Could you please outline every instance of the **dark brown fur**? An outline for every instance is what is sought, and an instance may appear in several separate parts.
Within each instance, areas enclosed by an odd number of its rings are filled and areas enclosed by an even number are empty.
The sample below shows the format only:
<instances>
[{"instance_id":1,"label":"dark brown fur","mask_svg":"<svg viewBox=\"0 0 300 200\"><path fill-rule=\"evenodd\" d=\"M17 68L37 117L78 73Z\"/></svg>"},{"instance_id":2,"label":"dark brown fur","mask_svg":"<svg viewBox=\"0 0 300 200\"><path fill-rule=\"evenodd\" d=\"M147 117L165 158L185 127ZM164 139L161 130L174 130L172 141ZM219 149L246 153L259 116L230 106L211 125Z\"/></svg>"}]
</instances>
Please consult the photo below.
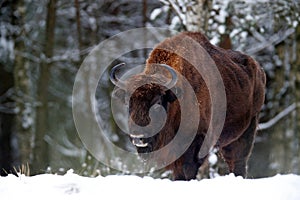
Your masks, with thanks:
<instances>
[{"instance_id":1,"label":"dark brown fur","mask_svg":"<svg viewBox=\"0 0 300 200\"><path fill-rule=\"evenodd\" d=\"M217 145L222 155L229 167L230 172L246 177L246 169L247 161L251 152L255 136L259 113L264 101L265 75L258 63L250 57L237 51L227 50L222 49L211 44L203 34L199 33L185 32L168 39L157 45L148 58L144 74L155 74L159 68L150 64L154 63L167 64L181 74L189 81L195 92L199 103L200 117L200 122L196 136L193 142L184 154L167 168L173 171L174 179L179 180L189 180L195 178L198 170L205 159L198 159L198 153L206 134L210 120L211 114L211 102L208 89L202 77L192 65L188 61L181 58L175 53L171 53L163 49L170 49L176 52L186 52L189 56L189 61L193 59L201 59L193 49L190 49L190 45L188 41L183 40L184 37L189 37L198 42L208 53L215 63L223 79L226 93L227 103L227 110L225 122L223 130L218 140ZM132 79L128 81L128 87L134 91L130 99L130 120L141 126L149 124L150 120L148 110L152 105L153 99L159 97L167 111L168 115L167 121L163 129L154 137L145 139L150 145L145 148L138 148L138 152L147 152L159 149L169 143L177 132L180 122L180 116L181 112L179 103L171 92L162 86L155 84L147 84L136 89L135 86L139 81L144 81L143 74L139 74ZM171 152L166 152L164 156L173 156ZM191 111L195 105L190 105Z\"/></svg>"}]
</instances>

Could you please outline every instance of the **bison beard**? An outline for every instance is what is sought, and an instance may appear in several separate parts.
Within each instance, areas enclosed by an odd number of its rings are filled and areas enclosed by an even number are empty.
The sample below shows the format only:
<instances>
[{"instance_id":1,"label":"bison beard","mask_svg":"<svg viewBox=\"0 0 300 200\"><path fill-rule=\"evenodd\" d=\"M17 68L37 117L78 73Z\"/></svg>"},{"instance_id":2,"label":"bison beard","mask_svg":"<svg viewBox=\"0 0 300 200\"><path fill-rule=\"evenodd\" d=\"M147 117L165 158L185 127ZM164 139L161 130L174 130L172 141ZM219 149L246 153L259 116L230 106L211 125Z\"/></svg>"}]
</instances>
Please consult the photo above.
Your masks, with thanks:
<instances>
[{"instance_id":1,"label":"bison beard","mask_svg":"<svg viewBox=\"0 0 300 200\"><path fill-rule=\"evenodd\" d=\"M133 91L129 101L129 110L130 118L129 120L130 136L139 153L144 153L157 150L168 144L174 137L180 124L180 118L181 114L179 102L177 98L181 97L179 84L175 73L179 73L185 77L195 92L199 103L200 119L199 125L196 136L191 144L181 157L165 168L173 171L174 180L186 180L195 179L199 168L206 158L199 159L198 154L205 137L210 122L211 110L211 102L208 89L202 77L192 65L186 60L173 52L188 52L189 59L202 59L192 48L191 50L188 42L184 43L184 38L188 37L199 43L207 52L215 63L222 77L226 93L227 109L224 127L218 140L216 145L219 149L222 156L228 165L229 171L241 176L246 177L246 168L248 159L252 150L254 140L257 126L259 113L264 101L265 75L262 69L257 62L250 57L240 52L222 49L211 44L203 34L195 32L185 32L165 40L156 46L147 59L146 67L143 73L135 75L127 80L123 81L119 80L116 75L117 68L124 67L119 65L114 68L111 73L111 81L120 88L118 90L131 90ZM131 125L136 124L140 126L146 126L150 123L149 110L153 105L159 105L163 107L167 113L167 117L166 122L161 130L155 135L151 137L146 137L148 133L141 133ZM163 83L160 84L151 83L140 86L142 82L146 83L147 75L154 75L152 76ZM155 77L156 71L163 71L164 77ZM171 79L169 87L162 86ZM172 156L172 152L168 152L165 156ZM179 92L175 94L171 91L177 91ZM165 50L170 48L172 52ZM172 86L175 90L169 90Z\"/></svg>"}]
</instances>

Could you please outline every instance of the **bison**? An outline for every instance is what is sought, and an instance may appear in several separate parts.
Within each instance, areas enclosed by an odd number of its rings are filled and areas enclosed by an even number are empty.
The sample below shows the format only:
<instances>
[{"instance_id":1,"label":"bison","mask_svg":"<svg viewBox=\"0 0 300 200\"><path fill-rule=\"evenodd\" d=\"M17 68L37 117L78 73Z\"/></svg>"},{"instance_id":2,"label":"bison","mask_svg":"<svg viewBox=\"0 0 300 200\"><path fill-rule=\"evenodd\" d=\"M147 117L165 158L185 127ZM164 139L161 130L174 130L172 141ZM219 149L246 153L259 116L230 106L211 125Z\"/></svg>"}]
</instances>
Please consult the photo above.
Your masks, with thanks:
<instances>
[{"instance_id":1,"label":"bison","mask_svg":"<svg viewBox=\"0 0 300 200\"><path fill-rule=\"evenodd\" d=\"M143 72L137 74L125 80L118 78L117 72L121 69L125 69L124 64L120 64L114 67L111 71L110 78L113 84L118 85L115 95L119 98L125 98L122 91L127 90L132 91L129 100L129 127L131 140L137 149L138 153L145 153L157 150L168 144L175 136L181 122L181 109L179 100L182 96L186 97L183 90L180 85L178 75L183 75L192 87L196 95L198 101L198 105L189 105L192 111L193 106L198 106L200 114L197 132L191 144L179 158L165 168L173 171L173 176L174 180L186 180L195 179L199 168L203 163L207 156L200 158L198 154L207 132L210 121L211 113L211 100L208 87L202 76L188 60L178 55L180 53L188 54L190 59L197 59L199 63L203 57L200 52L196 52L185 38L189 38L201 45L212 59L217 67L223 80L226 94L226 109L224 126L218 139L215 145L219 150L220 154L227 164L230 172L236 175L246 177L247 173L247 162L251 153L257 129L259 113L264 102L265 78L265 73L258 63L251 57L240 52L231 50L226 50L211 44L207 38L202 33L196 32L184 32L175 36L168 38L157 45L150 54L146 62L146 66ZM136 128L137 126L145 127L151 122L150 109L158 105L164 108L167 114L167 118L163 126L158 133L148 137L146 133L142 133ZM145 79L150 78L158 80L152 83ZM170 152L164 156L172 156ZM159 76L154 76L160 71Z\"/></svg>"}]
</instances>

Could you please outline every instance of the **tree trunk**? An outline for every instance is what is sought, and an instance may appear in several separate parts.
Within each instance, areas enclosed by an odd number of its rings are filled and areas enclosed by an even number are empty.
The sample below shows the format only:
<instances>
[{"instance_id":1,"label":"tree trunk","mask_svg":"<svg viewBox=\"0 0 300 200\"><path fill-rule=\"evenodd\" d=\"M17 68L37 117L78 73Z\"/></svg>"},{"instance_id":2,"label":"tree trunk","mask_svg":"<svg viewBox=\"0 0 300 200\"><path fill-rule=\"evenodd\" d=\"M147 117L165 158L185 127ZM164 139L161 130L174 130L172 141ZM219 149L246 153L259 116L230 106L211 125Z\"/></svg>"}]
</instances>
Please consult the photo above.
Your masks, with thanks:
<instances>
[{"instance_id":1,"label":"tree trunk","mask_svg":"<svg viewBox=\"0 0 300 200\"><path fill-rule=\"evenodd\" d=\"M208 27L208 20L210 15L210 11L212 6L212 2L208 0L192 0L188 2L186 14L186 27L187 31L200 31L204 33L207 31Z\"/></svg>"},{"instance_id":2,"label":"tree trunk","mask_svg":"<svg viewBox=\"0 0 300 200\"><path fill-rule=\"evenodd\" d=\"M295 38L294 45L295 43L295 48L293 53L294 55L294 62L292 63L292 67L293 73L295 77L295 82L294 86L295 90L294 89L295 95L295 101L297 105L296 107L295 124L294 132L295 134L295 150L294 150L297 163L294 163L296 171L293 173L299 173L300 169L299 167L300 165L300 54L299 56L300 48L300 26L298 25L296 29Z\"/></svg>"},{"instance_id":3,"label":"tree trunk","mask_svg":"<svg viewBox=\"0 0 300 200\"><path fill-rule=\"evenodd\" d=\"M221 34L220 41L219 45L218 46L225 49L232 49L232 45L231 41L230 34L231 33L233 29L233 25L231 20L231 16L230 15L226 17L225 22L225 32Z\"/></svg>"},{"instance_id":4,"label":"tree trunk","mask_svg":"<svg viewBox=\"0 0 300 200\"><path fill-rule=\"evenodd\" d=\"M299 55L296 54L299 52L299 28L295 30L295 34L291 35L282 42L275 46L276 48L276 53L282 62L281 67L276 69L274 78L271 81L269 88L274 90L272 99L269 100L273 103L271 111L271 116L274 116L274 112L278 113L294 103L299 103ZM269 137L273 143L271 152L275 152L272 157L273 162L277 163L276 173L280 173L290 171L293 173L298 173L300 169L299 164L300 153L299 152L299 139L300 137L299 132L300 128L299 107L296 107L296 110L282 120L271 129L272 133Z\"/></svg>"},{"instance_id":5,"label":"tree trunk","mask_svg":"<svg viewBox=\"0 0 300 200\"><path fill-rule=\"evenodd\" d=\"M13 67L12 63L10 58L1 58L0 65L0 78L1 82L0 87L0 176L7 175L7 173L12 173L14 172L13 168L16 163L15 153L13 150L12 142L12 138L14 134L14 130L15 112L13 108L14 102L12 98L14 84L13 73L10 69ZM2 8L9 11L7 18L11 20L13 19L13 15L14 11L13 9L13 5L11 1L10 1L5 4L2 4ZM10 39L11 34L8 38ZM11 23L12 26L12 20Z\"/></svg>"},{"instance_id":6,"label":"tree trunk","mask_svg":"<svg viewBox=\"0 0 300 200\"><path fill-rule=\"evenodd\" d=\"M143 5L142 14L143 18L142 23L142 27L146 27L147 25L148 18L147 17L147 0L143 0ZM143 55L145 59L147 58L148 54L148 53L147 49L143 49ZM145 30L144 40L145 41L143 41L146 46L147 40L147 33Z\"/></svg>"},{"instance_id":7,"label":"tree trunk","mask_svg":"<svg viewBox=\"0 0 300 200\"><path fill-rule=\"evenodd\" d=\"M76 12L76 19L77 31L78 45L80 60L80 64L83 59L83 55L82 57L81 52L83 49L83 45L82 38L81 25L80 8L79 0L75 0L75 4Z\"/></svg>"},{"instance_id":8,"label":"tree trunk","mask_svg":"<svg viewBox=\"0 0 300 200\"><path fill-rule=\"evenodd\" d=\"M32 93L31 88L31 84L29 68L29 61L22 56L22 53L25 52L25 46L24 41L21 36L24 35L25 13L25 9L24 11L25 4L23 0L12 0L13 13L12 24L15 26L16 30L13 37L15 42L14 49L15 53L14 68L14 82L16 107L18 111L16 117L16 129L18 144L19 153L19 157L20 163L25 165L32 162L32 142L33 132L34 128L32 123L34 118L33 111Z\"/></svg>"},{"instance_id":9,"label":"tree trunk","mask_svg":"<svg viewBox=\"0 0 300 200\"><path fill-rule=\"evenodd\" d=\"M13 74L5 70L3 65L0 62L0 78L1 82L0 87L0 176L5 175L7 175L7 173L12 173L13 171L13 166L12 166L14 161L12 147L12 141L11 143L13 132L13 123L15 116L13 111L12 109L4 105L7 104L11 104L14 102L9 97L7 94L9 90L13 87Z\"/></svg>"},{"instance_id":10,"label":"tree trunk","mask_svg":"<svg viewBox=\"0 0 300 200\"><path fill-rule=\"evenodd\" d=\"M48 145L46 141L45 142L45 137L48 131L48 88L50 77L51 58L53 57L54 39L55 32L56 12L56 0L49 0L47 8L46 28L45 37L45 45L44 52L46 59L42 63L40 69L40 74L37 87L37 97L38 105L36 113L36 131L34 143L34 149L33 172L34 174L42 172L46 169L49 164L49 158Z\"/></svg>"}]
</instances>

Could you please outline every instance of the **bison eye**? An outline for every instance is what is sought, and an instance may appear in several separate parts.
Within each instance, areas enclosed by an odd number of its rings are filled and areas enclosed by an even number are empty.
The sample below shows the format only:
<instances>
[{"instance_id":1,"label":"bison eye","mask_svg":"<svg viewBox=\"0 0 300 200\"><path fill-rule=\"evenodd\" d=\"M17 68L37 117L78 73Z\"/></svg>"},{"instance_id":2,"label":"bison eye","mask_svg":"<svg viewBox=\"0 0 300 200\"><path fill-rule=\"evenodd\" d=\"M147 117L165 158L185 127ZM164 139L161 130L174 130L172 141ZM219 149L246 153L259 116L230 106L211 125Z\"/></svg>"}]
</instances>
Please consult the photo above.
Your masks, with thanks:
<instances>
[{"instance_id":1,"label":"bison eye","mask_svg":"<svg viewBox=\"0 0 300 200\"><path fill-rule=\"evenodd\" d=\"M152 99L151 104L151 106L157 104L161 105L162 103L162 97L160 96L156 96Z\"/></svg>"},{"instance_id":2,"label":"bison eye","mask_svg":"<svg viewBox=\"0 0 300 200\"><path fill-rule=\"evenodd\" d=\"M127 106L128 106L129 100L128 94L127 94L125 90L118 88L114 90L113 89L112 95L111 93L112 98L116 99L120 101Z\"/></svg>"},{"instance_id":3,"label":"bison eye","mask_svg":"<svg viewBox=\"0 0 300 200\"><path fill-rule=\"evenodd\" d=\"M125 91L125 90L118 88L114 90L113 89L111 96L113 97L111 98L120 99L125 99L126 92Z\"/></svg>"},{"instance_id":4,"label":"bison eye","mask_svg":"<svg viewBox=\"0 0 300 200\"><path fill-rule=\"evenodd\" d=\"M168 90L167 89L166 94L165 96L167 101L171 103L175 101L176 100L178 99L176 98L182 98L182 93L183 93L181 89L176 87L177 88L175 88L172 90Z\"/></svg>"}]
</instances>

